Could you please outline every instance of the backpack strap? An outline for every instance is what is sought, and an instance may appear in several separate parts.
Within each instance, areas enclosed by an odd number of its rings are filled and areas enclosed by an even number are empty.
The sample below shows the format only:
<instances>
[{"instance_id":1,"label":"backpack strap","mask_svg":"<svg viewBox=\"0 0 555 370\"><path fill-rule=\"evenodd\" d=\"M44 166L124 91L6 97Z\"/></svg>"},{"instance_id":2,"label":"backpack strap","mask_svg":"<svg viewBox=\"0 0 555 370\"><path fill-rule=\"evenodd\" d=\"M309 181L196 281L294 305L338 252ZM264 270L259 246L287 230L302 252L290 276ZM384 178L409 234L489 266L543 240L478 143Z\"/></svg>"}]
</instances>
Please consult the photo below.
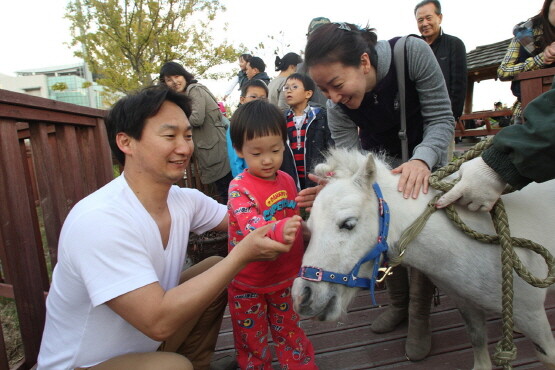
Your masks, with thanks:
<instances>
[{"instance_id":1,"label":"backpack strap","mask_svg":"<svg viewBox=\"0 0 555 370\"><path fill-rule=\"evenodd\" d=\"M396 43L394 47L393 54L394 62L396 70L398 87L398 91L400 103L400 111L401 117L400 124L401 126L398 135L401 141L402 151L402 159L403 163L408 161L409 157L408 148L408 140L406 128L406 109L405 74L405 47L407 36L402 36Z\"/></svg>"}]
</instances>

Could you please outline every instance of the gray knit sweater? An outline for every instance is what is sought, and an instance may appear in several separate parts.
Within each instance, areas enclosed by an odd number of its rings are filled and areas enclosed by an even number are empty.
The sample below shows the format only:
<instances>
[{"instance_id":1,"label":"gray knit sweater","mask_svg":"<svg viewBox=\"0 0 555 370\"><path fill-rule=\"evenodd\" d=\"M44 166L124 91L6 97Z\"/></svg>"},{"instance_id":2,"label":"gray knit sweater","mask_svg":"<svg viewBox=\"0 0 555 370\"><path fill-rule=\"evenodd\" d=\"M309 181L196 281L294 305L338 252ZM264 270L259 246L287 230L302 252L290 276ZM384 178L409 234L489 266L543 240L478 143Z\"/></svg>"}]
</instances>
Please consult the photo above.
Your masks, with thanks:
<instances>
[{"instance_id":1,"label":"gray knit sweater","mask_svg":"<svg viewBox=\"0 0 555 370\"><path fill-rule=\"evenodd\" d=\"M431 49L423 40L412 37L408 37L406 42L407 58L409 77L415 84L419 97L424 124L423 141L415 147L411 160L418 159L424 161L431 170L446 164L448 147L453 138L455 123L447 90L441 70ZM328 124L336 147L352 148L354 146L361 150L361 146L358 134L358 127L342 110L338 105L329 100L327 104L328 114ZM392 52L390 45L386 39L377 42L376 49L378 55L377 76L377 84L381 81L388 72L391 64Z\"/></svg>"}]
</instances>

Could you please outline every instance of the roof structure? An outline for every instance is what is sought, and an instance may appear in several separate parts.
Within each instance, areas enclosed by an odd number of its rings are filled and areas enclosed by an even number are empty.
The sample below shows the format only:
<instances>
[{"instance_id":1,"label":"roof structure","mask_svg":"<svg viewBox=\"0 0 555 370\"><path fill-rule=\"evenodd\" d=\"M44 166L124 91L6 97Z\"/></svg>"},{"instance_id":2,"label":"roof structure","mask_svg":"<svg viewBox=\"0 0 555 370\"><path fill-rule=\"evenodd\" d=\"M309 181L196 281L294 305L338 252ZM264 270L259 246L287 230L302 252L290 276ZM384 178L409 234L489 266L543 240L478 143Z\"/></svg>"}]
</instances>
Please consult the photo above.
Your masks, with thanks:
<instances>
[{"instance_id":1,"label":"roof structure","mask_svg":"<svg viewBox=\"0 0 555 370\"><path fill-rule=\"evenodd\" d=\"M489 79L497 79L497 69L501 63L506 53L511 40L510 38L506 40L486 45L479 46L475 49L467 53L467 63L468 77L469 81L476 82Z\"/></svg>"}]
</instances>

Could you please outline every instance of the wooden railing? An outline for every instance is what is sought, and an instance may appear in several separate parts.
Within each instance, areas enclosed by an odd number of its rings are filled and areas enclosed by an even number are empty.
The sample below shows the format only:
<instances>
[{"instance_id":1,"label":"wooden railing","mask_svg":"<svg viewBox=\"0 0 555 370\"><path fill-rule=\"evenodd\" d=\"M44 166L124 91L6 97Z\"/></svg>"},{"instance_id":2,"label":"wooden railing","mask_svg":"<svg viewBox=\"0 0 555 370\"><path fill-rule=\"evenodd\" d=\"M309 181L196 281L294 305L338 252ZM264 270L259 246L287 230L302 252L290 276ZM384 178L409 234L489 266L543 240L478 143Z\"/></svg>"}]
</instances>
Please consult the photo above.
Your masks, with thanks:
<instances>
[{"instance_id":1,"label":"wooden railing","mask_svg":"<svg viewBox=\"0 0 555 370\"><path fill-rule=\"evenodd\" d=\"M53 267L56 262L58 239L62 224L72 206L82 198L111 180L113 176L112 163L103 120L104 111L11 92L0 89L0 253L1 275L0 296L15 298L25 358L14 368L27 369L34 365L38 354L45 316L45 295L49 288L47 262ZM0 368L9 369L2 331L0 334ZM42 239L47 239L47 255ZM43 234L39 225L45 225Z\"/></svg>"},{"instance_id":2,"label":"wooden railing","mask_svg":"<svg viewBox=\"0 0 555 370\"><path fill-rule=\"evenodd\" d=\"M483 136L494 135L502 129L502 127L492 125L492 119L498 121L502 117L508 117L512 116L512 111L509 109L502 109L504 110L492 111L480 111L462 115L456 123L455 132L455 137ZM471 129L465 129L465 121L472 120L482 123L482 127Z\"/></svg>"},{"instance_id":3,"label":"wooden railing","mask_svg":"<svg viewBox=\"0 0 555 370\"><path fill-rule=\"evenodd\" d=\"M539 70L524 72L517 75L514 80L517 81L521 81L520 85L521 93L521 102L523 110L529 102L544 92L550 90L553 81L553 77L555 74L555 67L553 68L541 69Z\"/></svg>"}]
</instances>

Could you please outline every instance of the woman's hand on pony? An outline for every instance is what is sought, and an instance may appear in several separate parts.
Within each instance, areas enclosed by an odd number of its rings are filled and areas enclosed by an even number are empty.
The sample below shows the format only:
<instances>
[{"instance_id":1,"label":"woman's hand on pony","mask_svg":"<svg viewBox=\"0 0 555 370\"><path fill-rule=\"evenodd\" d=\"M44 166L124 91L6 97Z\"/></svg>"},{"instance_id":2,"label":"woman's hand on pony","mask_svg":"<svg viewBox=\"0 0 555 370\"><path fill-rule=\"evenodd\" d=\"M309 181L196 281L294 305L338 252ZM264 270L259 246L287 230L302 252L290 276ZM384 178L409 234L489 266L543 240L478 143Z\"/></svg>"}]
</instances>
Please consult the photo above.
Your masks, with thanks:
<instances>
[{"instance_id":1,"label":"woman's hand on pony","mask_svg":"<svg viewBox=\"0 0 555 370\"><path fill-rule=\"evenodd\" d=\"M412 198L417 199L421 189L424 194L428 193L429 179L431 172L426 163L420 160L415 159L404 163L391 171L394 174L401 174L398 184L398 191L403 193L404 198L408 199L412 194Z\"/></svg>"},{"instance_id":2,"label":"woman's hand on pony","mask_svg":"<svg viewBox=\"0 0 555 370\"><path fill-rule=\"evenodd\" d=\"M320 177L313 174L308 174L308 178L319 185L307 188L300 191L295 199L299 206L299 207L306 208L307 212L311 210L314 200L319 192L328 181L324 178Z\"/></svg>"}]
</instances>

